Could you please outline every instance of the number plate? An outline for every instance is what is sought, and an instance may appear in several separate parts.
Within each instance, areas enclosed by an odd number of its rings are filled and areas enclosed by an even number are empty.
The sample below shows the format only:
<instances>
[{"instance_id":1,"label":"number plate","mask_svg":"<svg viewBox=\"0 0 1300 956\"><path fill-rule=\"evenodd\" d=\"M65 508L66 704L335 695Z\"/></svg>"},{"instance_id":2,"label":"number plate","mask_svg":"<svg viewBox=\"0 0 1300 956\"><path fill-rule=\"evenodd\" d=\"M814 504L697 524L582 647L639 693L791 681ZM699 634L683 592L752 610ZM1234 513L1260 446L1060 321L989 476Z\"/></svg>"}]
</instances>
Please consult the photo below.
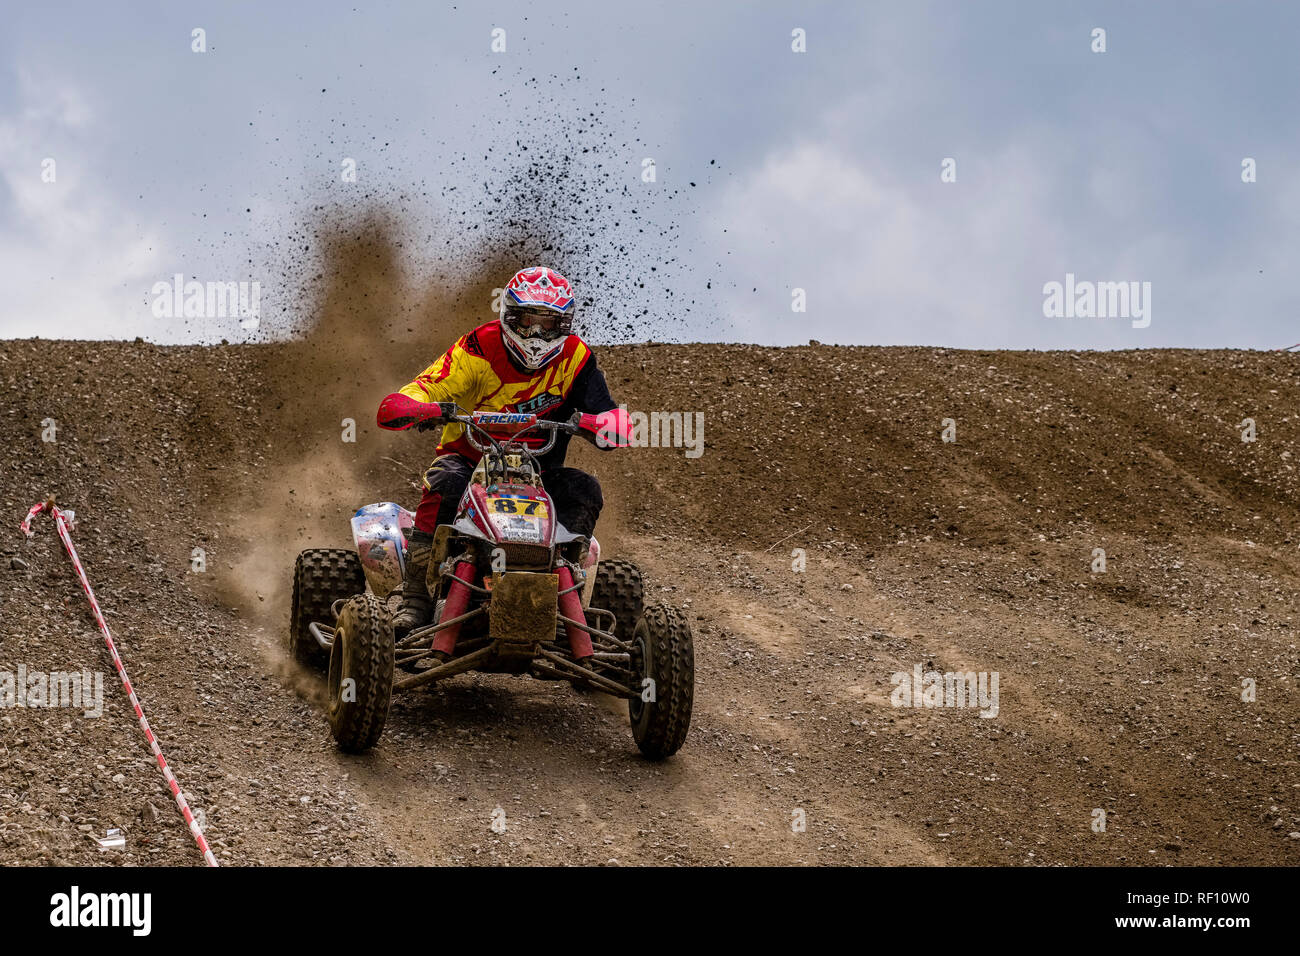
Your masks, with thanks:
<instances>
[{"instance_id":1,"label":"number plate","mask_svg":"<svg viewBox=\"0 0 1300 956\"><path fill-rule=\"evenodd\" d=\"M489 513L493 515L516 515L528 517L543 518L548 515L547 504L543 500L514 495L489 496L487 500Z\"/></svg>"},{"instance_id":2,"label":"number plate","mask_svg":"<svg viewBox=\"0 0 1300 956\"><path fill-rule=\"evenodd\" d=\"M488 517L500 537L506 540L525 542L539 542L543 540L544 526L543 521L549 514L546 502L538 499L513 495L488 496L486 501Z\"/></svg>"}]
</instances>

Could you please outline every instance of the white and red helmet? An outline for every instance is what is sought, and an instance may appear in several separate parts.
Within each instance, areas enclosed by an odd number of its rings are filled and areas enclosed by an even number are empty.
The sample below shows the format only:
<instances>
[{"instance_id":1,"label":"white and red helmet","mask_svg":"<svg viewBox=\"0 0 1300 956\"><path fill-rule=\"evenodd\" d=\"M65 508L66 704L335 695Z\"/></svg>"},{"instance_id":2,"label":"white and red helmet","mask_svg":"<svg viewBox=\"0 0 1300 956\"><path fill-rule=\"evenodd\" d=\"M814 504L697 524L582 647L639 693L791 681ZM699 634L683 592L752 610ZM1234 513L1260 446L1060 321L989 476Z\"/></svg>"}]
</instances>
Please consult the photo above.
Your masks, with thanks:
<instances>
[{"instance_id":1,"label":"white and red helmet","mask_svg":"<svg viewBox=\"0 0 1300 956\"><path fill-rule=\"evenodd\" d=\"M559 273L547 267L536 266L523 269L515 274L503 290L500 323L504 344L514 358L529 369L541 368L560 354L571 331L576 303L570 283Z\"/></svg>"}]
</instances>

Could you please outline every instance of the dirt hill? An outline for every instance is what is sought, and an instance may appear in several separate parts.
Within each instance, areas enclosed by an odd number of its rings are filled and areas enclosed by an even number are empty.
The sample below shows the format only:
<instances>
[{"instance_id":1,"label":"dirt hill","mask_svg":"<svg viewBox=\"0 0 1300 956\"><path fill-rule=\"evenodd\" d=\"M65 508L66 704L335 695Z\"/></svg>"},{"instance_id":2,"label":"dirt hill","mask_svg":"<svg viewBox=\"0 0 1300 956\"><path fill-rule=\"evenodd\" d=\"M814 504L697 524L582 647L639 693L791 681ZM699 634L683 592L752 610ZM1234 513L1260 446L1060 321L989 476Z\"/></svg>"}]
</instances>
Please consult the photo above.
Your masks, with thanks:
<instances>
[{"instance_id":1,"label":"dirt hill","mask_svg":"<svg viewBox=\"0 0 1300 956\"><path fill-rule=\"evenodd\" d=\"M597 351L614 393L634 411L703 412L704 454L673 447L573 454L602 480L608 505L598 532L608 551L643 563L658 597L689 607L697 645L697 705L686 748L661 766L639 759L617 702L519 678L464 676L430 692L398 697L381 745L365 758L341 756L328 736L315 680L289 666L281 652L293 555L302 547L349 543L348 515L371 500L416 501L410 482L432 454L431 436L381 433L373 424L378 397L410 378L446 344L450 331L378 347L337 331L293 344L204 347L46 341L0 342L0 381L9 400L0 420L0 501L12 532L0 541L0 669L111 670L67 560L46 518L29 546L15 527L29 506L52 492L81 519L75 538L151 722L223 862L583 863L1292 864L1300 863L1300 730L1295 595L1300 576L1296 459L1300 427L1300 363L1294 355L1233 352L1022 353L883 348L626 345ZM106 680L104 716L89 720L70 710L0 710L0 862L198 863L119 687ZM998 672L1000 711L894 708L891 675L914 668ZM127 831L127 849L103 854L89 838L114 825ZM496 807L506 810L506 833L490 829ZM44 420L55 420L57 441L41 441ZM796 809L806 814L807 832L791 831ZM1243 679L1255 681L1256 700L1243 702Z\"/></svg>"}]
</instances>

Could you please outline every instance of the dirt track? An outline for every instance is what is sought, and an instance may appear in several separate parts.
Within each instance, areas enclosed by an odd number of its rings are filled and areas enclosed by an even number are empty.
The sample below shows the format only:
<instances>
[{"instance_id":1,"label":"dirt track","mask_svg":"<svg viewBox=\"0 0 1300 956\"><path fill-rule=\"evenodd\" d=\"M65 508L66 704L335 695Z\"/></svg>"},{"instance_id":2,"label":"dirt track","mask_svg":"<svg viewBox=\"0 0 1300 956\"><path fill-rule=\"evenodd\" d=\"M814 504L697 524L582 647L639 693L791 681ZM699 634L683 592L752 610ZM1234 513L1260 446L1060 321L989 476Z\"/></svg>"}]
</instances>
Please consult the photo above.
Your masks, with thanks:
<instances>
[{"instance_id":1,"label":"dirt track","mask_svg":"<svg viewBox=\"0 0 1300 956\"><path fill-rule=\"evenodd\" d=\"M659 597L689 606L697 647L697 706L686 748L661 766L638 758L621 704L516 677L459 677L438 691L399 697L378 750L358 759L334 751L312 682L281 655L291 557L303 546L348 543L347 515L362 502L415 499L407 480L431 453L428 436L382 434L373 425L374 399L436 352L437 343L391 357L384 367L322 359L314 345L191 347L27 341L0 343L4 456L0 500L13 532L0 540L0 667L111 671L52 527L25 547L15 526L28 506L52 491L82 519L76 539L156 732L225 863L536 863L1291 864L1300 863L1300 725L1295 598L1300 569L1295 448L1300 447L1300 364L1294 356L1234 352L978 353L925 349L639 345L600 349L613 392L635 409L705 411L705 455L691 460L678 448L575 454L603 480L608 506L599 531L608 551L642 562ZM187 864L199 861L117 687L106 681L106 714L90 721L69 710L0 710L0 862ZM999 672L1000 714L892 708L890 674L925 669ZM127 850L102 854L88 837L115 825L127 831ZM1259 441L1242 443L1238 422L1255 419ZM344 417L357 420L356 444L339 440ZM58 421L57 443L39 440L44 418ZM207 571L190 572L193 548L206 549ZM1106 550L1107 573L1091 574L1094 548ZM956 420L957 443L939 440L944 418ZM1256 679L1258 700L1242 702L1241 679ZM1094 807L1108 812L1106 833L1091 831ZM807 833L791 832L794 809L806 811ZM793 548L806 549L807 571L792 571ZM490 829L496 807L506 811L506 833Z\"/></svg>"}]
</instances>

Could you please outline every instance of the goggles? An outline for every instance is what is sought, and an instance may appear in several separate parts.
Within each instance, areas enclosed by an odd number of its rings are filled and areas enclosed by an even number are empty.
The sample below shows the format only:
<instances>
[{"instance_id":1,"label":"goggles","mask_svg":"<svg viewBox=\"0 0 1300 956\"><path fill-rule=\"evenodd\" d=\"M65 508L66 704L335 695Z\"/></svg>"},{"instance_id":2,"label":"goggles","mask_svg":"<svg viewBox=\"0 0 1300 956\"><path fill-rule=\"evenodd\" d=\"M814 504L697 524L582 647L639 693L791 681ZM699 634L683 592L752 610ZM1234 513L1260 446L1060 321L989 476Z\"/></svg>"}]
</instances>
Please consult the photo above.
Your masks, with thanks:
<instances>
[{"instance_id":1,"label":"goggles","mask_svg":"<svg viewBox=\"0 0 1300 956\"><path fill-rule=\"evenodd\" d=\"M506 325L519 336L525 338L539 338L546 341L553 341L569 334L572 326L572 316L560 314L549 309L512 305L506 307L503 320Z\"/></svg>"}]
</instances>

